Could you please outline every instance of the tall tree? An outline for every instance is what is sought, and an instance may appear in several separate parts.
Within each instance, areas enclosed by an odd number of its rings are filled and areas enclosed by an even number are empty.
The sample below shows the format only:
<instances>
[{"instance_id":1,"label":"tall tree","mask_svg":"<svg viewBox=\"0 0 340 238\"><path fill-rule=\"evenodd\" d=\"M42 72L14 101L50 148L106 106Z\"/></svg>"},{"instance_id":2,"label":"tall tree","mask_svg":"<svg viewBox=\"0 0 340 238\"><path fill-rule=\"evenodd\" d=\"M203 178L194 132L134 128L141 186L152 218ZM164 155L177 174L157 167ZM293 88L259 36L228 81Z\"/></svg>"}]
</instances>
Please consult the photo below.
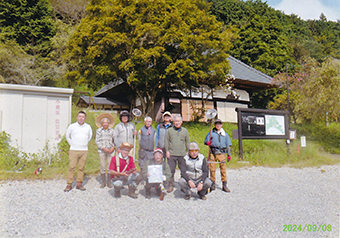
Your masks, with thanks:
<instances>
[{"instance_id":1,"label":"tall tree","mask_svg":"<svg viewBox=\"0 0 340 238\"><path fill-rule=\"evenodd\" d=\"M54 23L52 19L51 14L52 8L47 0L0 0L0 28L1 32L5 33L8 39L13 39L21 45L24 46L28 45L31 46L36 46L45 42L48 42L51 37L55 34L55 30ZM28 47L28 50L32 50L32 47Z\"/></svg>"},{"instance_id":2,"label":"tall tree","mask_svg":"<svg viewBox=\"0 0 340 238\"><path fill-rule=\"evenodd\" d=\"M135 91L141 101L143 111L146 115L151 112L157 92L167 85L181 87L197 86L204 84L213 87L221 83L225 82L229 68L226 51L230 48L230 32L223 29L222 24L217 21L215 17L208 14L210 5L202 0L196 0L190 1L180 0L92 0L87 7L87 13L69 42L69 66L68 79L74 83L86 83L91 87L96 89L111 81L122 79Z\"/></svg>"}]
</instances>

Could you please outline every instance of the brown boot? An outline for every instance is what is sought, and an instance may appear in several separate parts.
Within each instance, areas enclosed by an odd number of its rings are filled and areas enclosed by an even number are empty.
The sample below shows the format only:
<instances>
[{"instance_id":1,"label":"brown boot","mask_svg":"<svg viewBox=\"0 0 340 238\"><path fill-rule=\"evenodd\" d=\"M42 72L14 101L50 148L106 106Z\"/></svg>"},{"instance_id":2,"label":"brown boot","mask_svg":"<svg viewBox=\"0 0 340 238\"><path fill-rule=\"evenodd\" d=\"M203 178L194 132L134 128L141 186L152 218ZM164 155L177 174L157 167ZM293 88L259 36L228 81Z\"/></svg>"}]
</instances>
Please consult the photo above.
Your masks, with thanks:
<instances>
[{"instance_id":1,"label":"brown boot","mask_svg":"<svg viewBox=\"0 0 340 238\"><path fill-rule=\"evenodd\" d=\"M77 180L77 184L76 189L83 191L87 190L86 189L86 188L82 186L82 182L78 182Z\"/></svg>"},{"instance_id":2,"label":"brown boot","mask_svg":"<svg viewBox=\"0 0 340 238\"><path fill-rule=\"evenodd\" d=\"M67 184L66 189L65 187L64 192L69 192L72 188L72 184Z\"/></svg>"},{"instance_id":3,"label":"brown boot","mask_svg":"<svg viewBox=\"0 0 340 238\"><path fill-rule=\"evenodd\" d=\"M173 191L174 187L174 181L172 178L169 182L169 187L167 191L167 193L171 193Z\"/></svg>"},{"instance_id":4,"label":"brown boot","mask_svg":"<svg viewBox=\"0 0 340 238\"><path fill-rule=\"evenodd\" d=\"M223 182L222 183L222 190L226 192L230 192L230 191L227 186L227 182L225 181Z\"/></svg>"},{"instance_id":5,"label":"brown boot","mask_svg":"<svg viewBox=\"0 0 340 238\"><path fill-rule=\"evenodd\" d=\"M129 186L129 191L128 196L132 198L137 199L138 195L136 194L135 193L135 188L131 186Z\"/></svg>"},{"instance_id":6,"label":"brown boot","mask_svg":"<svg viewBox=\"0 0 340 238\"><path fill-rule=\"evenodd\" d=\"M107 186L108 188L112 188L113 187L111 181L111 176L108 172L107 177Z\"/></svg>"},{"instance_id":7,"label":"brown boot","mask_svg":"<svg viewBox=\"0 0 340 238\"><path fill-rule=\"evenodd\" d=\"M106 185L106 175L105 174L101 174L102 183L100 187L100 188L104 188Z\"/></svg>"}]
</instances>

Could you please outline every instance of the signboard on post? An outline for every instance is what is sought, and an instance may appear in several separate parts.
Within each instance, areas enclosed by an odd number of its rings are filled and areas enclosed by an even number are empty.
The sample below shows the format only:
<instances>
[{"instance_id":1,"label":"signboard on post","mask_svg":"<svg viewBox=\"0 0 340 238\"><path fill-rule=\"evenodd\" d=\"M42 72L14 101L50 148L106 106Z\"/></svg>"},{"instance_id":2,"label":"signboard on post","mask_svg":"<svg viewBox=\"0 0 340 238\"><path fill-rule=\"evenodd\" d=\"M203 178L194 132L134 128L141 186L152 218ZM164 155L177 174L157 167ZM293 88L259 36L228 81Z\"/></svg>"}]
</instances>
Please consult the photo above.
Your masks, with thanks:
<instances>
[{"instance_id":1,"label":"signboard on post","mask_svg":"<svg viewBox=\"0 0 340 238\"><path fill-rule=\"evenodd\" d=\"M238 117L238 130L239 148L241 160L243 157L243 150L242 139L289 139L288 116L288 111L281 111L260 109L236 108L236 110Z\"/></svg>"}]
</instances>

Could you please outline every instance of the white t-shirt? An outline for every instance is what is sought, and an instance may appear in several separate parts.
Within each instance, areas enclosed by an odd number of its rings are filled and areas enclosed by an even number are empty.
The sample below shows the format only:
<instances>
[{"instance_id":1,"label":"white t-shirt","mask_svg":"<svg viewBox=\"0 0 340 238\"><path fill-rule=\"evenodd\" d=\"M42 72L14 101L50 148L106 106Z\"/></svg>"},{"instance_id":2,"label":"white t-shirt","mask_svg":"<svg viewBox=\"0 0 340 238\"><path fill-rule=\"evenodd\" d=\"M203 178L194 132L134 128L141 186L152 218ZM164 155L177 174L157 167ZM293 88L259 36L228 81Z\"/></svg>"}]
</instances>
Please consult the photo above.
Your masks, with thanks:
<instances>
[{"instance_id":1,"label":"white t-shirt","mask_svg":"<svg viewBox=\"0 0 340 238\"><path fill-rule=\"evenodd\" d=\"M66 134L66 138L68 142L70 145L70 150L79 150L83 151L88 150L88 144L92 137L92 130L90 125L86 123L85 122L82 126L77 122L75 122L68 127Z\"/></svg>"}]
</instances>

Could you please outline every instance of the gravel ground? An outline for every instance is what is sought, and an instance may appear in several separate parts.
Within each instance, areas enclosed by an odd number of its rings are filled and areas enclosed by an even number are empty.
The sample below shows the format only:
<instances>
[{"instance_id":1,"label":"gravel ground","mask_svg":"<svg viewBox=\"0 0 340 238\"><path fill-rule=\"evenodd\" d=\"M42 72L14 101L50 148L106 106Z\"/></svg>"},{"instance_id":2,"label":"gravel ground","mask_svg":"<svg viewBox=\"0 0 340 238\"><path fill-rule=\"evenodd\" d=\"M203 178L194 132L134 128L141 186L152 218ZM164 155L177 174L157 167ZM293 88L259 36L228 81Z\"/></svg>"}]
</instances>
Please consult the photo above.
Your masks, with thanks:
<instances>
[{"instance_id":1,"label":"gravel ground","mask_svg":"<svg viewBox=\"0 0 340 238\"><path fill-rule=\"evenodd\" d=\"M160 201L152 190L153 197L149 200L145 199L143 186L139 186L139 197L135 200L127 197L127 189L123 190L121 198L115 198L113 189L99 189L99 177L87 177L84 183L87 190L83 192L75 189L67 193L63 192L66 180L40 181L0 181L0 237L105 237L339 237L339 183L340 165L317 168L296 169L292 168L272 168L254 167L235 170L228 170L228 183L231 193L222 193L220 181L217 185L217 189L208 195L206 201L200 200L196 194L187 202L177 183L174 192L166 195L164 201ZM284 225L301 225L304 231L291 231L283 232ZM308 224L320 226L320 231L308 231ZM322 228L331 228L331 231L322 231Z\"/></svg>"}]
</instances>

